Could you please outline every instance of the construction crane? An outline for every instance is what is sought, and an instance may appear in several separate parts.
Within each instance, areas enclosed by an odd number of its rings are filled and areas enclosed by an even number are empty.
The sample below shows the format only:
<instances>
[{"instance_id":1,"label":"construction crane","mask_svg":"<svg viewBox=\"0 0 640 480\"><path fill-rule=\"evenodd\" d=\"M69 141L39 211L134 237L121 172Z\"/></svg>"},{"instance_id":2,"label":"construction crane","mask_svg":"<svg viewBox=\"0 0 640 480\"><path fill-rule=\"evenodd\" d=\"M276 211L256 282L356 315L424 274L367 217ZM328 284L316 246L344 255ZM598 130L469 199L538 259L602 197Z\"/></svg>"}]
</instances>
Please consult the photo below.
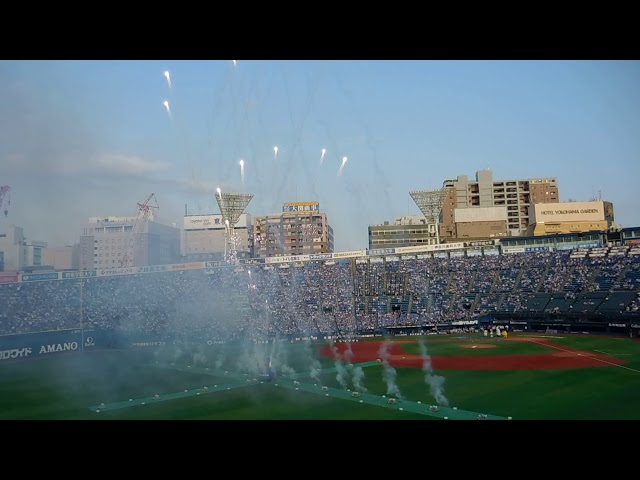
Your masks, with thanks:
<instances>
[{"instance_id":1,"label":"construction crane","mask_svg":"<svg viewBox=\"0 0 640 480\"><path fill-rule=\"evenodd\" d=\"M7 185L3 185L5 186L0 186L0 209L4 208L3 212L5 217L8 216L8 207L10 204L10 187ZM6 201L5 203L5 199L6 197Z\"/></svg>"},{"instance_id":2,"label":"construction crane","mask_svg":"<svg viewBox=\"0 0 640 480\"><path fill-rule=\"evenodd\" d=\"M133 266L134 254L135 245L138 243L138 238L150 218L155 218L155 213L159 208L154 193L151 193L143 203L137 203L139 211L125 246L125 252L120 264L121 267L128 267ZM149 203L153 200L153 204Z\"/></svg>"}]
</instances>

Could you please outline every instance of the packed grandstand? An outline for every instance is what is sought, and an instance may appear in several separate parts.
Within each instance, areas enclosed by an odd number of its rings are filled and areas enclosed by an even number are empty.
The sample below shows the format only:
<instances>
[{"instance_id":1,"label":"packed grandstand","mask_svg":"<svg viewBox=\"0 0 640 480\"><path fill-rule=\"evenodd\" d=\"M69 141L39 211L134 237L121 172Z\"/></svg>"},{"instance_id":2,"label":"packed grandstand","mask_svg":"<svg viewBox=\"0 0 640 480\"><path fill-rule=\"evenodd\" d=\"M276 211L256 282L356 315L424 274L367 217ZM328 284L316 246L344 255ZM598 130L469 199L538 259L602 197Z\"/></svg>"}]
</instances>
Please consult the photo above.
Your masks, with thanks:
<instances>
[{"instance_id":1,"label":"packed grandstand","mask_svg":"<svg viewBox=\"0 0 640 480\"><path fill-rule=\"evenodd\" d=\"M216 341L237 338L368 335L397 330L403 333L441 331L482 324L499 318L513 329L526 324L529 317L543 318L547 329L555 323L561 328L582 323L587 331L636 335L640 326L640 255L630 255L629 248L619 247L615 253L593 256L567 251L467 256L441 258L431 255L390 256L268 264L231 264L206 262L167 266L115 269L111 272L57 272L50 278L43 274L23 275L16 282L0 284L0 335L12 335L73 329L128 334L133 338L162 339L185 335Z\"/></svg>"}]
</instances>

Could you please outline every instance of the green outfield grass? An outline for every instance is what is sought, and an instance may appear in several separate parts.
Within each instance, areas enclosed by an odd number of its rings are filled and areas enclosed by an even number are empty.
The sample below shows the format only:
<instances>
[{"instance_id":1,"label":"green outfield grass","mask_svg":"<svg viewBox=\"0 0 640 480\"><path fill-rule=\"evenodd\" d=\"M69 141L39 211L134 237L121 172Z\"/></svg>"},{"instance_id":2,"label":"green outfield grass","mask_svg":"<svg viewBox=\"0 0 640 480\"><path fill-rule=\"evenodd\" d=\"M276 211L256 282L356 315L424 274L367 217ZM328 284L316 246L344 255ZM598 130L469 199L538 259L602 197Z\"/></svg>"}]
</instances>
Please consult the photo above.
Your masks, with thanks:
<instances>
[{"instance_id":1,"label":"green outfield grass","mask_svg":"<svg viewBox=\"0 0 640 480\"><path fill-rule=\"evenodd\" d=\"M159 350L86 352L33 360L0 363L0 419L208 419L212 420L291 419L360 419L435 420L450 411L450 419L475 417L476 412L499 418L527 419L602 419L621 420L640 419L637 406L640 395L640 342L628 338L552 335L557 346L605 354L624 360L626 365L582 369L514 371L472 371L446 370L430 372L440 378L440 391L454 412L441 403L441 416L426 414L428 406L438 404L423 371L415 368L394 368L392 383L399 395L389 394L389 371L379 362L338 366L351 369L346 377L338 377L335 362L316 353L321 344L284 343L274 358L291 369L280 373L273 381L252 371L263 358L263 354L218 346L193 350L185 345L180 352L168 347ZM441 336L425 338L429 355L509 355L546 353L550 350L543 345L467 336ZM395 338L415 342L402 344L406 354L421 354L417 337ZM462 349L459 344L466 341L493 343L496 349ZM354 396L353 369L360 367L361 396ZM387 403L390 397L398 398L397 404Z\"/></svg>"}]
</instances>

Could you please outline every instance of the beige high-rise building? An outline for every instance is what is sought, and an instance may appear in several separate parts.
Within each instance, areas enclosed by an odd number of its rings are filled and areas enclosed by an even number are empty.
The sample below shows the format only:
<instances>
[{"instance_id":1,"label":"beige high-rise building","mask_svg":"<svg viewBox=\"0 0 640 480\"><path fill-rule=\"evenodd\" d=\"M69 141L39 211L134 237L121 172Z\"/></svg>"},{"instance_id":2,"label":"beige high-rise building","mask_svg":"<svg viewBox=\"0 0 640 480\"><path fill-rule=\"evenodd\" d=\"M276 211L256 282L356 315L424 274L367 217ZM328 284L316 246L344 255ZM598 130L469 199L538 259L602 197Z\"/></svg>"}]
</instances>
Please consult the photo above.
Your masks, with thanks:
<instances>
[{"instance_id":1,"label":"beige high-rise building","mask_svg":"<svg viewBox=\"0 0 640 480\"><path fill-rule=\"evenodd\" d=\"M283 212L279 214L254 217L253 225L254 241L254 256L263 258L279 255L293 255L323 253L334 252L333 229L329 224L325 213L319 211L319 202L292 202L283 204Z\"/></svg>"},{"instance_id":2,"label":"beige high-rise building","mask_svg":"<svg viewBox=\"0 0 640 480\"><path fill-rule=\"evenodd\" d=\"M440 237L445 238L455 236L455 213L457 209L502 206L506 207L507 215L507 230L510 235L525 235L530 223L529 214L529 206L539 203L559 203L559 194L556 178L534 178L518 180L494 180L492 170L481 170L476 173L475 181L471 181L464 175L443 182L443 188L447 189L441 214Z\"/></svg>"}]
</instances>

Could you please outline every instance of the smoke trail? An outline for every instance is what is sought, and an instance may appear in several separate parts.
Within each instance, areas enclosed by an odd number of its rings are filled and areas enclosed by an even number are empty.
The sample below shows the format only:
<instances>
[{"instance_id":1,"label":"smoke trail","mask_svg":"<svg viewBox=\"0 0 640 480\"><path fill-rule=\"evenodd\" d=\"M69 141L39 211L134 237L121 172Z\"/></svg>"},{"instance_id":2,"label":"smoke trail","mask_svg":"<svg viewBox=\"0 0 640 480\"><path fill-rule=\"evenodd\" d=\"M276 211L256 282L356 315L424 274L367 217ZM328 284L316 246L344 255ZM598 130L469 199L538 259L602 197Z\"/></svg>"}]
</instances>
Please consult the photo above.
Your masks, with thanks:
<instances>
[{"instance_id":1,"label":"smoke trail","mask_svg":"<svg viewBox=\"0 0 640 480\"><path fill-rule=\"evenodd\" d=\"M330 347L332 351L333 355L335 359L335 365L337 373L336 378L339 383L344 389L348 389L348 373L346 369L342 363L338 349L332 339L330 343Z\"/></svg>"},{"instance_id":2,"label":"smoke trail","mask_svg":"<svg viewBox=\"0 0 640 480\"><path fill-rule=\"evenodd\" d=\"M383 367L383 376L384 380L387 385L387 394L392 395L400 399L402 398L400 391L396 383L397 372L388 362L389 357L388 348L390 344L389 340L382 343L382 344L379 350L379 354L382 361Z\"/></svg>"},{"instance_id":3,"label":"smoke trail","mask_svg":"<svg viewBox=\"0 0 640 480\"><path fill-rule=\"evenodd\" d=\"M221 369L225 359L225 352L221 350L218 354L214 364L216 369Z\"/></svg>"},{"instance_id":4,"label":"smoke trail","mask_svg":"<svg viewBox=\"0 0 640 480\"><path fill-rule=\"evenodd\" d=\"M242 352L238 361L238 365L239 371L246 372L256 375L266 372L266 366L264 362L264 355L261 355L258 349L258 345L254 343L244 342Z\"/></svg>"},{"instance_id":5,"label":"smoke trail","mask_svg":"<svg viewBox=\"0 0 640 480\"><path fill-rule=\"evenodd\" d=\"M314 357L312 353L310 340L307 336L304 341L304 348L308 355L311 361L310 376L317 383L321 383L319 379L320 374L321 370L321 364L318 359Z\"/></svg>"},{"instance_id":6,"label":"smoke trail","mask_svg":"<svg viewBox=\"0 0 640 480\"><path fill-rule=\"evenodd\" d=\"M288 359L287 356L287 350L283 347L287 344L283 342L276 336L272 342L271 352L270 357L272 361L272 367L275 372L280 371L284 376L291 375L296 373L294 369L287 364Z\"/></svg>"},{"instance_id":7,"label":"smoke trail","mask_svg":"<svg viewBox=\"0 0 640 480\"><path fill-rule=\"evenodd\" d=\"M183 353L182 349L178 346L176 345L174 346L173 363L176 364L177 364Z\"/></svg>"},{"instance_id":8,"label":"smoke trail","mask_svg":"<svg viewBox=\"0 0 640 480\"><path fill-rule=\"evenodd\" d=\"M449 406L449 402L443 393L445 377L434 375L433 374L431 359L427 351L426 344L420 340L419 345L423 361L422 369L425 374L425 380L429 388L430 392L433 396L438 404L445 406Z\"/></svg>"},{"instance_id":9,"label":"smoke trail","mask_svg":"<svg viewBox=\"0 0 640 480\"><path fill-rule=\"evenodd\" d=\"M207 358L204 353L204 347L202 346L198 346L197 351L193 353L192 358L192 364L194 367L199 366L205 366L207 363Z\"/></svg>"},{"instance_id":10,"label":"smoke trail","mask_svg":"<svg viewBox=\"0 0 640 480\"><path fill-rule=\"evenodd\" d=\"M362 368L358 366L358 367L353 368L352 373L352 381L355 389L360 392L367 392L367 388L363 386L362 382L364 378L364 372Z\"/></svg>"},{"instance_id":11,"label":"smoke trail","mask_svg":"<svg viewBox=\"0 0 640 480\"><path fill-rule=\"evenodd\" d=\"M351 347L351 343L347 341L346 346L346 348L343 354L346 363L350 364L352 363L353 355L354 355Z\"/></svg>"}]
</instances>

